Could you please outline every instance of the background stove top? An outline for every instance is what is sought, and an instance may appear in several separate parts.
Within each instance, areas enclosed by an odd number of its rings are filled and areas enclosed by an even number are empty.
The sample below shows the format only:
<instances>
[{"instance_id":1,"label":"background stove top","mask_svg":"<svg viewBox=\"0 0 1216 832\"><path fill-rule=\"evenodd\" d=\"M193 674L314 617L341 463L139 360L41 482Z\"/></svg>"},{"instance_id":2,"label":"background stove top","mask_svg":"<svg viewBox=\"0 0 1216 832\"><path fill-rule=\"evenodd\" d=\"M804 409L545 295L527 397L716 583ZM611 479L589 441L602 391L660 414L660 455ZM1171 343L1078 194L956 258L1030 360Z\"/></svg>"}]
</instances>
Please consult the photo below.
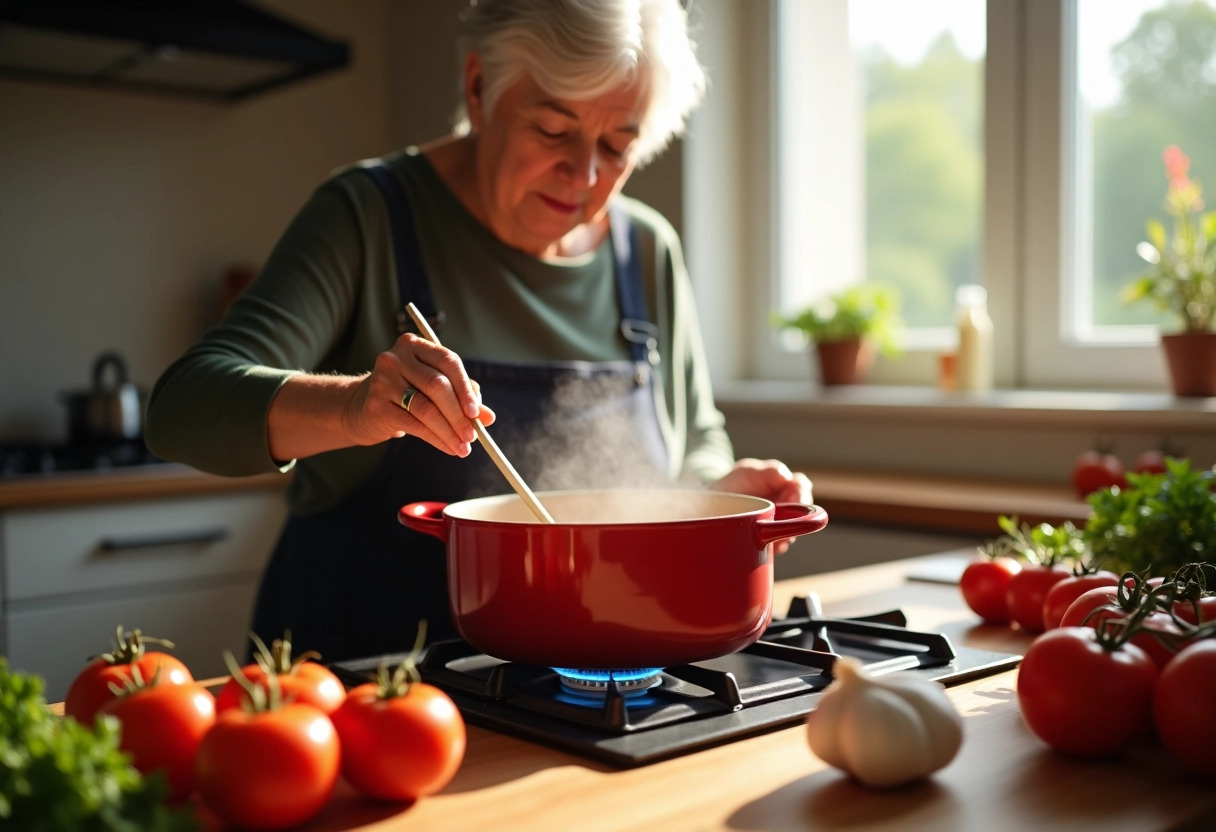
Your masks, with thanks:
<instances>
[{"instance_id":1,"label":"background stove top","mask_svg":"<svg viewBox=\"0 0 1216 832\"><path fill-rule=\"evenodd\" d=\"M533 740L622 767L643 765L800 721L813 709L820 693L830 682L832 664L839 655L857 656L874 673L905 671L948 685L1013 668L1021 656L953 646L945 635L907 630L905 617L899 610L849 620L823 618L814 596L796 599L786 617L774 620L759 641L743 650L717 659L664 669L658 686L626 694L612 681L603 695L568 690L553 669L505 662L478 652L462 640L432 644L418 665L423 679L449 693L469 723ZM338 662L330 666L349 685L372 679L381 661L398 665L405 654Z\"/></svg>"},{"instance_id":2,"label":"background stove top","mask_svg":"<svg viewBox=\"0 0 1216 832\"><path fill-rule=\"evenodd\" d=\"M151 453L142 441L83 445L28 442L0 442L0 479L55 473L103 470L144 465L165 464L162 460Z\"/></svg>"}]
</instances>

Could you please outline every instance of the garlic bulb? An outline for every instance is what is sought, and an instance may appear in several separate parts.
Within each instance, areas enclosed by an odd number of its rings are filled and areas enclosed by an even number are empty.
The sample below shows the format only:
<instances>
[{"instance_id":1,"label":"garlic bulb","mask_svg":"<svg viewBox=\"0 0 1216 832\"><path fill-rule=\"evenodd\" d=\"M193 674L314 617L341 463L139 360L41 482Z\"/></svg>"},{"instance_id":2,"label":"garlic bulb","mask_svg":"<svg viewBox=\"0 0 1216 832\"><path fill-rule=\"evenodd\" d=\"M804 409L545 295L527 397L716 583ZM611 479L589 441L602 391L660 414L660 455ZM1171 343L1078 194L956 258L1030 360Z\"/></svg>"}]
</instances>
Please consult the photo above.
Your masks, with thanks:
<instances>
[{"instance_id":1,"label":"garlic bulb","mask_svg":"<svg viewBox=\"0 0 1216 832\"><path fill-rule=\"evenodd\" d=\"M921 779L949 764L962 744L962 721L940 683L905 674L877 677L869 677L860 661L850 657L839 657L834 664L835 681L827 687L807 719L807 738L811 749L822 761L841 769L865 785L878 788L894 786Z\"/></svg>"}]
</instances>

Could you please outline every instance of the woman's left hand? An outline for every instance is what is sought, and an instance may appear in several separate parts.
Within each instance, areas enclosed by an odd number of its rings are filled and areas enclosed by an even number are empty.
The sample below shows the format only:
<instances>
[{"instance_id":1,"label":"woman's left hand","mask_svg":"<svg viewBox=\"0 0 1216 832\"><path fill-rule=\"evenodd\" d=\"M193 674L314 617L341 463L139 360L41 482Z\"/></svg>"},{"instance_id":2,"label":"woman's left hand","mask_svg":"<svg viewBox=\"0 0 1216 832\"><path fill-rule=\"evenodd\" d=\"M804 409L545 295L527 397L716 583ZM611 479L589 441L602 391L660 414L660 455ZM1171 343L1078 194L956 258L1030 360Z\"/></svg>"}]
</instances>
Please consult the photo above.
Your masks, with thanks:
<instances>
[{"instance_id":1,"label":"woman's left hand","mask_svg":"<svg viewBox=\"0 0 1216 832\"><path fill-rule=\"evenodd\" d=\"M774 459L762 460L751 458L737 459L734 469L709 487L713 490L750 495L769 500L775 503L791 503L812 504L812 483L807 476L799 472L793 472L783 462ZM775 554L781 554L788 550L792 539L774 542Z\"/></svg>"}]
</instances>

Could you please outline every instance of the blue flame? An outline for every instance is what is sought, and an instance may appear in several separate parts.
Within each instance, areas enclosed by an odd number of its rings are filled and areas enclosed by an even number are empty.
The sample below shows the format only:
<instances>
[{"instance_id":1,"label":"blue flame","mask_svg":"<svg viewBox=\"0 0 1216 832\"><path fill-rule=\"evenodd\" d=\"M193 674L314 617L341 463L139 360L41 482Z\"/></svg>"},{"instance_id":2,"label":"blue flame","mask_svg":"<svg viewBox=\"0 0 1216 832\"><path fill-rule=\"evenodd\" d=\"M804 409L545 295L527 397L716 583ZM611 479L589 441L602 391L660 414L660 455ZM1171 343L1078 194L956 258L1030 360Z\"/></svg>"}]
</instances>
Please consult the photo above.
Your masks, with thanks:
<instances>
[{"instance_id":1,"label":"blue flame","mask_svg":"<svg viewBox=\"0 0 1216 832\"><path fill-rule=\"evenodd\" d=\"M606 685L612 678L621 683L643 680L657 675L662 672L662 668L648 668L616 670L571 669L565 668L551 668L558 674L572 679Z\"/></svg>"}]
</instances>

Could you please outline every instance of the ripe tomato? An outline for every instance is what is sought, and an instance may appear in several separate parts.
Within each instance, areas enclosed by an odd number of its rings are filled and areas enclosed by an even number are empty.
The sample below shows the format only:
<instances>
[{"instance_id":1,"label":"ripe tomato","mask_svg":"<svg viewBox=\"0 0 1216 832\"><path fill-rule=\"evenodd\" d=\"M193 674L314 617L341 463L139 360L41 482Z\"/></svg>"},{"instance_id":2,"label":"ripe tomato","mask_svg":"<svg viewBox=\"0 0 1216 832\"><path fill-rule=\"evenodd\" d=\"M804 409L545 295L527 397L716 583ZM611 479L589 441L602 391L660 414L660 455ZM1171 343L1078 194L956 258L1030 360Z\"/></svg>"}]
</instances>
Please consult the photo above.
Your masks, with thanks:
<instances>
[{"instance_id":1,"label":"ripe tomato","mask_svg":"<svg viewBox=\"0 0 1216 832\"><path fill-rule=\"evenodd\" d=\"M169 786L171 800L180 801L194 792L195 776L195 758L198 746L216 718L214 697L198 683L175 684L158 682L134 689L102 705L98 713L112 715L122 723L120 747L131 754L133 766L144 775L161 769L165 772Z\"/></svg>"},{"instance_id":2,"label":"ripe tomato","mask_svg":"<svg viewBox=\"0 0 1216 832\"><path fill-rule=\"evenodd\" d=\"M1197 624L1216 621L1216 594L1202 596L1192 601L1176 601L1173 606L1173 611L1177 617L1191 624Z\"/></svg>"},{"instance_id":3,"label":"ripe tomato","mask_svg":"<svg viewBox=\"0 0 1216 832\"><path fill-rule=\"evenodd\" d=\"M1133 472L1147 474L1161 474L1166 473L1167 469L1165 464L1166 454L1162 449L1152 449L1141 452L1137 457L1133 466Z\"/></svg>"},{"instance_id":4,"label":"ripe tomato","mask_svg":"<svg viewBox=\"0 0 1216 832\"><path fill-rule=\"evenodd\" d=\"M320 657L315 652L309 651L293 660L289 630L283 639L276 639L269 649L256 634L252 636L256 646L255 662L241 668L241 674L249 681L269 693L268 675L275 674L282 699L312 705L328 715L338 708L345 697L345 690L338 678L327 668L307 659ZM236 676L231 676L217 697L217 711L222 711L241 707L248 702L248 695Z\"/></svg>"},{"instance_id":5,"label":"ripe tomato","mask_svg":"<svg viewBox=\"0 0 1216 832\"><path fill-rule=\"evenodd\" d=\"M1059 627L1096 626L1093 618L1085 621L1091 611L1105 607L1111 608L1098 616L1107 617L1118 614L1121 618L1127 614L1120 610L1117 586L1091 588L1080 595L1070 604L1061 618Z\"/></svg>"},{"instance_id":6,"label":"ripe tomato","mask_svg":"<svg viewBox=\"0 0 1216 832\"><path fill-rule=\"evenodd\" d=\"M323 665L310 661L294 664L288 671L276 674L284 699L311 705L326 714L332 714L341 704L345 697L345 690L338 678ZM235 708L240 708L248 696L234 677L229 679L217 695L217 710L221 712ZM267 672L256 663L241 668L241 673L251 682L264 690L268 689Z\"/></svg>"},{"instance_id":7,"label":"ripe tomato","mask_svg":"<svg viewBox=\"0 0 1216 832\"><path fill-rule=\"evenodd\" d=\"M1071 604L1082 594L1091 589L1105 587L1117 587L1120 577L1109 570L1099 570L1081 575L1071 575L1055 584L1049 589L1045 597L1043 611L1044 629L1052 629L1061 625L1061 620Z\"/></svg>"},{"instance_id":8,"label":"ripe tomato","mask_svg":"<svg viewBox=\"0 0 1216 832\"><path fill-rule=\"evenodd\" d=\"M1160 669L1167 665L1177 654L1182 635L1181 631L1166 611L1154 611L1147 616L1143 623L1144 630L1131 638L1131 642L1145 651Z\"/></svg>"},{"instance_id":9,"label":"ripe tomato","mask_svg":"<svg viewBox=\"0 0 1216 832\"><path fill-rule=\"evenodd\" d=\"M1149 727L1153 690L1158 672L1151 659L1139 648L1129 643L1109 650L1096 632L1088 628L1062 627L1047 632L1035 639L1027 650L1018 670L1017 693L1023 717L1032 731L1051 747L1069 754L1092 757L1110 755L1122 749Z\"/></svg>"},{"instance_id":10,"label":"ripe tomato","mask_svg":"<svg viewBox=\"0 0 1216 832\"><path fill-rule=\"evenodd\" d=\"M1117 587L1099 587L1087 591L1077 598L1065 612L1061 620L1060 627L1083 626L1097 630L1106 627L1105 622L1109 619L1125 619L1134 612L1135 603L1129 609L1124 607L1118 596ZM1181 632L1165 611L1158 610L1148 613L1143 622L1144 631L1137 633L1129 641L1144 651L1158 668L1164 667L1176 653L1170 644L1172 637L1180 636ZM1155 633L1164 636L1159 638Z\"/></svg>"},{"instance_id":11,"label":"ripe tomato","mask_svg":"<svg viewBox=\"0 0 1216 832\"><path fill-rule=\"evenodd\" d=\"M1111 453L1098 450L1088 450L1079 455L1074 462L1072 473L1072 484L1077 495L1082 498L1095 491L1111 486L1126 487L1125 468L1120 459Z\"/></svg>"},{"instance_id":12,"label":"ripe tomato","mask_svg":"<svg viewBox=\"0 0 1216 832\"><path fill-rule=\"evenodd\" d=\"M1184 648L1161 671L1153 697L1153 724L1162 742L1172 755L1193 771L1211 781L1216 782L1216 658L1216 639L1201 639Z\"/></svg>"},{"instance_id":13,"label":"ripe tomato","mask_svg":"<svg viewBox=\"0 0 1216 832\"><path fill-rule=\"evenodd\" d=\"M1006 594L1010 581L1022 568L1021 562L1009 557L993 557L981 556L967 565L962 574L959 584L962 595L969 608L989 624L1004 624L1010 622L1010 612Z\"/></svg>"},{"instance_id":14,"label":"ripe tomato","mask_svg":"<svg viewBox=\"0 0 1216 832\"><path fill-rule=\"evenodd\" d=\"M92 726L97 711L105 703L118 697L109 686L113 684L122 689L125 681L133 677L133 668L137 668L142 679L149 682L154 679L163 684L186 684L194 680L186 665L173 656L162 652L146 652L145 644L152 643L173 647L172 643L160 639L143 636L138 629L127 633L119 625L113 651L92 658L90 662L73 680L65 697L64 713L86 726Z\"/></svg>"},{"instance_id":15,"label":"ripe tomato","mask_svg":"<svg viewBox=\"0 0 1216 832\"><path fill-rule=\"evenodd\" d=\"M421 682L413 682L402 692L386 696L375 682L353 688L332 718L342 746L342 773L349 783L364 794L386 800L412 800L441 790L452 778L462 762L466 743L466 733L463 719L451 699L439 689Z\"/></svg>"},{"instance_id":16,"label":"ripe tomato","mask_svg":"<svg viewBox=\"0 0 1216 832\"><path fill-rule=\"evenodd\" d=\"M266 711L248 712L235 708L220 713L198 748L196 760L197 788L204 804L229 825L244 829L265 830L283 829L300 824L317 814L329 799L339 774L340 755L338 738L328 717L313 706L291 702Z\"/></svg>"},{"instance_id":17,"label":"ripe tomato","mask_svg":"<svg viewBox=\"0 0 1216 832\"><path fill-rule=\"evenodd\" d=\"M1071 573L1067 567L1060 565L1054 566L1027 566L1011 578L1007 591L1007 600L1012 620L1029 633L1040 633L1045 630L1044 615L1044 604L1048 591L1056 584L1070 577Z\"/></svg>"},{"instance_id":18,"label":"ripe tomato","mask_svg":"<svg viewBox=\"0 0 1216 832\"><path fill-rule=\"evenodd\" d=\"M1177 618L1192 625L1216 621L1216 564L1204 562L1194 562L1180 567L1170 579L1175 582L1173 613Z\"/></svg>"}]
</instances>

